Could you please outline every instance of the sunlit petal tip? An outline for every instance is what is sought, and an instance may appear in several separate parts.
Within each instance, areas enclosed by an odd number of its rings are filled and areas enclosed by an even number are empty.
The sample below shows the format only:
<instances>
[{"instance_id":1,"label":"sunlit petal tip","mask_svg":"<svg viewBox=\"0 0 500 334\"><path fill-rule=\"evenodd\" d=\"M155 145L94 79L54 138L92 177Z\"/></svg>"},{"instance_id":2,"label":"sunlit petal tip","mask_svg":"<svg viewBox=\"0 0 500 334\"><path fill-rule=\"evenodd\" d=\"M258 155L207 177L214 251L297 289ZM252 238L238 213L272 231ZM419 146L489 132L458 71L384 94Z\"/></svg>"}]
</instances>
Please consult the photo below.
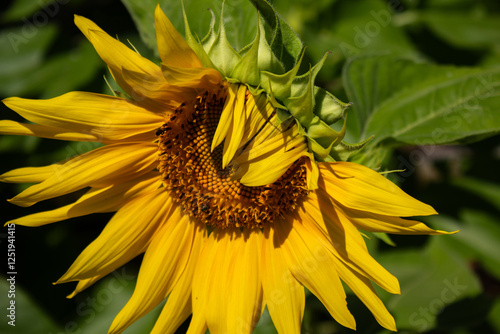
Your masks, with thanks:
<instances>
[{"instance_id":1,"label":"sunlit petal tip","mask_svg":"<svg viewBox=\"0 0 500 334\"><path fill-rule=\"evenodd\" d=\"M66 297L67 299L71 299L77 295L77 293L78 292L74 291L73 292L67 295Z\"/></svg>"},{"instance_id":2,"label":"sunlit petal tip","mask_svg":"<svg viewBox=\"0 0 500 334\"><path fill-rule=\"evenodd\" d=\"M2 100L2 102L9 108L15 111L16 111L16 109L24 106L25 102L27 102L30 100L28 99L17 97L9 97Z\"/></svg>"},{"instance_id":3,"label":"sunlit petal tip","mask_svg":"<svg viewBox=\"0 0 500 334\"><path fill-rule=\"evenodd\" d=\"M68 283L73 281L77 281L77 279L72 278L69 276L65 274L55 282L51 283L54 285L62 284L64 283Z\"/></svg>"},{"instance_id":4,"label":"sunlit petal tip","mask_svg":"<svg viewBox=\"0 0 500 334\"><path fill-rule=\"evenodd\" d=\"M74 14L74 20L75 24L80 30L83 34L87 36L88 31L93 30L100 30L102 31L94 22L87 18L79 15Z\"/></svg>"},{"instance_id":5,"label":"sunlit petal tip","mask_svg":"<svg viewBox=\"0 0 500 334\"><path fill-rule=\"evenodd\" d=\"M87 28L95 29L97 30L101 30L98 25L91 20L83 16L75 14L74 17L74 21L77 26L78 27L82 29Z\"/></svg>"},{"instance_id":6,"label":"sunlit petal tip","mask_svg":"<svg viewBox=\"0 0 500 334\"><path fill-rule=\"evenodd\" d=\"M10 199L7 199L8 202L16 205L22 207L29 207L35 204L37 202L31 201L27 198L23 199L22 198L18 198L18 196L16 196Z\"/></svg>"},{"instance_id":7,"label":"sunlit petal tip","mask_svg":"<svg viewBox=\"0 0 500 334\"><path fill-rule=\"evenodd\" d=\"M448 235L455 234L461 231L462 230L449 231L437 230L433 230L433 232L431 233L428 234Z\"/></svg>"},{"instance_id":8,"label":"sunlit petal tip","mask_svg":"<svg viewBox=\"0 0 500 334\"><path fill-rule=\"evenodd\" d=\"M3 99L0 101L10 108L9 105L9 104L13 102L11 101L18 99L22 99L18 97L8 97Z\"/></svg>"}]
</instances>

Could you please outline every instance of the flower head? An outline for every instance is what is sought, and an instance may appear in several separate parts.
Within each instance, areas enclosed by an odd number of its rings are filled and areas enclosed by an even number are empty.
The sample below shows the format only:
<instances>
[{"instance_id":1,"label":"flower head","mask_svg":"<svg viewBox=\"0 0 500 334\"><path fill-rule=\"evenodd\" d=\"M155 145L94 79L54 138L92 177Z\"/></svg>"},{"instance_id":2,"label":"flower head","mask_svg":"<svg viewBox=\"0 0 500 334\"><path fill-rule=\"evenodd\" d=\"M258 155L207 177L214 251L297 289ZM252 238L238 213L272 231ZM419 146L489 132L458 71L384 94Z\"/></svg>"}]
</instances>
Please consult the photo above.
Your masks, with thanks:
<instances>
[{"instance_id":1,"label":"flower head","mask_svg":"<svg viewBox=\"0 0 500 334\"><path fill-rule=\"evenodd\" d=\"M342 281L365 303L383 327L395 330L394 320L375 293L371 281L392 293L399 293L398 281L371 257L358 230L408 234L442 234L418 222L400 218L436 214L431 207L412 198L377 172L357 164L341 161L361 145L351 146L342 142L345 129L335 132L329 125L342 119L347 105L314 85L314 78L321 67L321 62L303 75L297 76L300 61L287 73L269 47L260 22L256 38L246 49L236 52L226 40L223 24L200 43L193 37L186 20L186 42L158 7L154 15L161 66L144 58L104 32L90 20L77 16L75 22L108 66L112 76L128 96L123 98L83 92L72 92L49 100L5 99L4 103L32 123L0 121L0 131L5 134L26 135L63 140L100 142L105 146L50 166L20 168L1 175L0 181L36 183L10 200L15 205L26 206L83 189L88 189L76 202L54 210L33 214L8 222L28 226L37 226L98 212L116 212L97 239L86 248L57 283L78 281L72 297L141 253L145 253L133 296L114 320L109 332L117 334L168 297L152 333L172 333L191 313L190 333L250 333L266 305L279 333L300 333L305 300L304 286L316 295L340 324L355 329L355 321L347 307Z\"/></svg>"}]
</instances>

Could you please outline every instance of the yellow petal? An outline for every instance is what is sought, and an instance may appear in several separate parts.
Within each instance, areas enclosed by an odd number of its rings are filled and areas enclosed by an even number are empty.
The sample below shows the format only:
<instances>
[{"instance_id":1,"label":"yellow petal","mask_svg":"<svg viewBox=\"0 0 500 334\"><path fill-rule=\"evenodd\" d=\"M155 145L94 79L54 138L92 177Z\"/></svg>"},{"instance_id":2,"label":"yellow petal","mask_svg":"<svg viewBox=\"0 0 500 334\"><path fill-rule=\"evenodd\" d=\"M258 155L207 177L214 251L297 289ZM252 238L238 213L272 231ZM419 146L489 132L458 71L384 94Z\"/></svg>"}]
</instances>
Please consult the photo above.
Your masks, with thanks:
<instances>
[{"instance_id":1,"label":"yellow petal","mask_svg":"<svg viewBox=\"0 0 500 334\"><path fill-rule=\"evenodd\" d=\"M337 208L343 212L346 217L359 229L371 232L381 232L395 234L408 234L421 235L419 234L430 235L449 234L454 232L449 232L438 230L433 230L421 222L412 220L404 219L399 217L380 215L369 212L350 209L337 205Z\"/></svg>"},{"instance_id":2,"label":"yellow petal","mask_svg":"<svg viewBox=\"0 0 500 334\"><path fill-rule=\"evenodd\" d=\"M345 292L337 272L334 265L335 259L309 231L302 227L298 220L294 219L293 222L276 221L273 225L276 237L275 242L280 245L284 257L290 270L296 279L311 291L325 306L333 317L342 325L352 329L356 328L355 320L347 307Z\"/></svg>"},{"instance_id":3,"label":"yellow petal","mask_svg":"<svg viewBox=\"0 0 500 334\"><path fill-rule=\"evenodd\" d=\"M318 189L319 169L314 157L314 154L310 153L305 155L306 156L310 158L306 160L307 174L307 181L308 189L310 190L314 190Z\"/></svg>"},{"instance_id":4,"label":"yellow petal","mask_svg":"<svg viewBox=\"0 0 500 334\"><path fill-rule=\"evenodd\" d=\"M383 303L377 295L368 279L353 271L340 263L336 263L336 268L341 278L362 301L370 310L380 325L392 331L397 331L396 325L393 317L388 311Z\"/></svg>"},{"instance_id":5,"label":"yellow petal","mask_svg":"<svg viewBox=\"0 0 500 334\"><path fill-rule=\"evenodd\" d=\"M94 213L109 212L117 211L125 202L136 196L140 196L155 191L160 185L159 176L157 172L152 172L138 178L122 184L118 184L103 188L92 188L74 203L53 210L36 213L9 221L8 223L13 223L19 225L34 227L48 224L71 218L87 215Z\"/></svg>"},{"instance_id":6,"label":"yellow petal","mask_svg":"<svg viewBox=\"0 0 500 334\"><path fill-rule=\"evenodd\" d=\"M161 60L164 64L187 68L196 67L202 67L202 63L196 54L186 42L179 32L174 27L170 21L161 9L158 4L155 10L155 21L157 45Z\"/></svg>"},{"instance_id":7,"label":"yellow petal","mask_svg":"<svg viewBox=\"0 0 500 334\"><path fill-rule=\"evenodd\" d=\"M193 324L201 324L205 320L209 330L213 333L252 333L260 317L262 309L262 290L259 270L261 257L262 234L259 230L248 231L244 234L238 230L227 230L214 230L209 237L201 253L195 273L193 283Z\"/></svg>"},{"instance_id":8,"label":"yellow petal","mask_svg":"<svg viewBox=\"0 0 500 334\"><path fill-rule=\"evenodd\" d=\"M235 178L239 178L241 183L247 186L263 186L274 182L285 173L292 164L301 157L309 155L306 141L304 137L298 133L298 128L294 126L288 129L284 126L277 126L273 124L275 120L271 120L255 137L245 148L245 149L234 158L232 163L237 169L235 173Z\"/></svg>"},{"instance_id":9,"label":"yellow petal","mask_svg":"<svg viewBox=\"0 0 500 334\"><path fill-rule=\"evenodd\" d=\"M269 156L243 167L248 169L240 179L241 183L247 186L263 186L274 182L280 178L290 167L290 166L307 152L307 143L303 143L286 152L279 151ZM241 169L243 166L239 165Z\"/></svg>"},{"instance_id":10,"label":"yellow petal","mask_svg":"<svg viewBox=\"0 0 500 334\"><path fill-rule=\"evenodd\" d=\"M229 279L228 291L233 292L229 295L228 302L228 328L230 333L252 333L263 311L263 295L260 274L260 269L262 242L262 234L260 230L246 230L241 237L231 241L231 246L235 240L239 251L232 259L233 264L233 269ZM221 285L219 291L224 291ZM227 255L228 248L224 251Z\"/></svg>"},{"instance_id":11,"label":"yellow petal","mask_svg":"<svg viewBox=\"0 0 500 334\"><path fill-rule=\"evenodd\" d=\"M228 238L216 238L214 233L218 230L214 230L209 236L207 241L203 246L193 277L192 304L193 314L188 331L188 333L201 333L202 329L207 327L207 314L210 308L220 307L220 302L216 305L214 300L217 294L214 296L212 284L222 278L214 277L217 266L222 267L227 262L230 256L224 256L221 258L217 258L219 249L223 247L222 243L227 244L224 240ZM227 332L227 328L223 314L223 310L221 307L219 314L222 316L218 320L222 330L221 333ZM217 333L213 327L211 330ZM232 254L229 251L228 255ZM218 291L221 295L223 294Z\"/></svg>"},{"instance_id":12,"label":"yellow petal","mask_svg":"<svg viewBox=\"0 0 500 334\"><path fill-rule=\"evenodd\" d=\"M105 275L100 275L88 279L80 280L77 285L74 291L70 294L65 297L69 299L73 298L76 294L77 294L86 289L102 278Z\"/></svg>"},{"instance_id":13,"label":"yellow petal","mask_svg":"<svg viewBox=\"0 0 500 334\"><path fill-rule=\"evenodd\" d=\"M44 181L57 171L61 166L60 164L53 164L48 166L38 167L25 167L12 170L0 175L0 181L8 183L39 183Z\"/></svg>"},{"instance_id":14,"label":"yellow petal","mask_svg":"<svg viewBox=\"0 0 500 334\"><path fill-rule=\"evenodd\" d=\"M125 81L121 73L122 68L135 72L142 73L160 82L165 80L159 67L149 60L143 57L106 33L93 22L81 16L75 15L75 23L82 32L92 44L103 61L106 62L116 82L133 98L138 95L134 88Z\"/></svg>"},{"instance_id":15,"label":"yellow petal","mask_svg":"<svg viewBox=\"0 0 500 334\"><path fill-rule=\"evenodd\" d=\"M237 148L240 149L252 140L257 133L263 128L264 124L268 121L275 110L271 103L268 103L267 96L264 94L260 94L257 96L253 96L255 95L249 93L245 108L246 114L246 118L245 131L239 147Z\"/></svg>"},{"instance_id":16,"label":"yellow petal","mask_svg":"<svg viewBox=\"0 0 500 334\"><path fill-rule=\"evenodd\" d=\"M162 71L165 78L169 84L187 89L209 89L218 86L222 83L222 78L219 72L211 68L186 68L166 65L162 64Z\"/></svg>"},{"instance_id":17,"label":"yellow petal","mask_svg":"<svg viewBox=\"0 0 500 334\"><path fill-rule=\"evenodd\" d=\"M182 215L180 208L178 208L170 215L165 223L155 234L145 253L140 269L134 293L128 302L115 318L110 328L108 333L120 333L131 324L157 306L170 292L184 270L191 254L193 244L195 237L195 232L196 224L191 222L189 215Z\"/></svg>"},{"instance_id":18,"label":"yellow petal","mask_svg":"<svg viewBox=\"0 0 500 334\"><path fill-rule=\"evenodd\" d=\"M233 115L233 119L230 125L230 128L225 138L223 150L222 164L222 168L225 168L233 158L237 150L240 146L241 141L243 137L246 120L246 113L245 108L247 87L241 84L237 93L235 102L232 113Z\"/></svg>"},{"instance_id":19,"label":"yellow petal","mask_svg":"<svg viewBox=\"0 0 500 334\"><path fill-rule=\"evenodd\" d=\"M21 123L8 120L0 120L0 133L7 135L15 135L34 136L44 138L55 139L69 141L98 141L98 139L95 135L73 132L60 128L50 127L41 125Z\"/></svg>"},{"instance_id":20,"label":"yellow petal","mask_svg":"<svg viewBox=\"0 0 500 334\"><path fill-rule=\"evenodd\" d=\"M226 137L233 121L234 113L234 107L236 99L238 89L238 85L230 85L227 90L227 95L221 116L214 135L211 145L211 151L213 151Z\"/></svg>"},{"instance_id":21,"label":"yellow petal","mask_svg":"<svg viewBox=\"0 0 500 334\"><path fill-rule=\"evenodd\" d=\"M207 237L206 228L205 226L200 226L196 229L195 241L194 239L189 261L184 271L168 297L167 301L150 334L155 334L174 333L177 328L183 323L192 312L192 288L193 276L201 249Z\"/></svg>"},{"instance_id":22,"label":"yellow petal","mask_svg":"<svg viewBox=\"0 0 500 334\"><path fill-rule=\"evenodd\" d=\"M193 318L191 320L190 325L186 334L206 334L206 333L208 329L206 324L204 318L196 317L195 318L193 314Z\"/></svg>"},{"instance_id":23,"label":"yellow petal","mask_svg":"<svg viewBox=\"0 0 500 334\"><path fill-rule=\"evenodd\" d=\"M69 269L56 283L60 283L91 278L98 275L106 274L124 264L145 250L155 232L170 216L173 204L167 192L162 188L152 193L133 200L124 205L113 217L108 223L97 239L92 242L78 257Z\"/></svg>"},{"instance_id":24,"label":"yellow petal","mask_svg":"<svg viewBox=\"0 0 500 334\"><path fill-rule=\"evenodd\" d=\"M370 279L389 292L399 294L400 289L398 280L382 266L369 254L364 241L359 232L345 216L341 212L337 212L329 199L325 197L325 193L318 191L318 194L310 193L302 208L299 209L298 214L305 228L315 235L317 240L323 243L324 246L342 262L353 270ZM299 224L296 229L302 228Z\"/></svg>"},{"instance_id":25,"label":"yellow petal","mask_svg":"<svg viewBox=\"0 0 500 334\"><path fill-rule=\"evenodd\" d=\"M400 188L380 174L364 166L355 163L345 162L336 162L334 163L319 163L320 173L324 182L320 182L320 187L322 187L337 201L348 208L385 215L404 217L430 215L437 213L432 207L417 200L405 193Z\"/></svg>"},{"instance_id":26,"label":"yellow petal","mask_svg":"<svg viewBox=\"0 0 500 334\"><path fill-rule=\"evenodd\" d=\"M163 104L163 109L154 109L154 111L162 115L176 109L182 102L193 100L196 95L196 90L190 88L186 88L173 85L165 81L159 81L145 74L122 69L122 75L124 80L131 86L132 86L138 95L135 96L135 100L141 100L144 98L152 99Z\"/></svg>"},{"instance_id":27,"label":"yellow petal","mask_svg":"<svg viewBox=\"0 0 500 334\"><path fill-rule=\"evenodd\" d=\"M73 158L57 169L57 172L52 175L41 183L32 186L10 200L14 204L21 206L30 206L39 201L67 194L94 184L112 183L122 177L127 176L127 180L133 177L137 177L147 172L153 168L156 162L156 154L157 148L154 143L146 144L116 144L105 146Z\"/></svg>"},{"instance_id":28,"label":"yellow petal","mask_svg":"<svg viewBox=\"0 0 500 334\"><path fill-rule=\"evenodd\" d=\"M149 138L152 142L155 138L155 130L162 125L164 120L162 116L152 113L128 100L105 95L82 92L71 92L58 97L46 100L36 100L16 98L8 98L3 101L7 106L29 121L45 126L65 129L69 132L76 132L96 137L99 142L114 141L139 135L146 134L144 139Z\"/></svg>"},{"instance_id":29,"label":"yellow petal","mask_svg":"<svg viewBox=\"0 0 500 334\"><path fill-rule=\"evenodd\" d=\"M258 141L259 138L249 144L245 150L235 159L235 163L238 164L250 163L261 160L277 153L282 153L306 142L303 136L297 134L296 128L292 128L282 133L277 130L264 141ZM267 128L273 128L270 124Z\"/></svg>"},{"instance_id":30,"label":"yellow petal","mask_svg":"<svg viewBox=\"0 0 500 334\"><path fill-rule=\"evenodd\" d=\"M267 227L264 232L265 238L263 243L262 260L262 280L264 300L274 324L279 333L300 334L305 304L305 295L303 286L294 278L288 268L281 252L280 247L274 244L274 229Z\"/></svg>"},{"instance_id":31,"label":"yellow petal","mask_svg":"<svg viewBox=\"0 0 500 334\"><path fill-rule=\"evenodd\" d=\"M107 189L97 195L82 200L78 200L68 213L72 216L81 216L86 215L88 211L99 212L106 212L103 210L116 211L129 200L133 198L142 196L156 191L161 185L161 180L159 180L159 175L157 171L152 171L136 178L132 178L128 181L123 183L117 183L104 189ZM106 204L100 204L104 202Z\"/></svg>"}]
</instances>

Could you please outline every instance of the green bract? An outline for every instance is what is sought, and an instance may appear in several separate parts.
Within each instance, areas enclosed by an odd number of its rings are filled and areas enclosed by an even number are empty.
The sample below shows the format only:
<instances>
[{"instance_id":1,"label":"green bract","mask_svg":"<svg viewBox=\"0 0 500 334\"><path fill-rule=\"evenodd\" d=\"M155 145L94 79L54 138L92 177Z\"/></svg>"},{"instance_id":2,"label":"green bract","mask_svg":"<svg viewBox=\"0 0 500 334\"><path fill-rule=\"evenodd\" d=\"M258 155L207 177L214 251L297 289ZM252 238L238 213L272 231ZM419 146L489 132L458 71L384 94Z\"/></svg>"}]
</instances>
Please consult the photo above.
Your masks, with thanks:
<instances>
[{"instance_id":1,"label":"green bract","mask_svg":"<svg viewBox=\"0 0 500 334\"><path fill-rule=\"evenodd\" d=\"M270 30L270 37L266 36L266 28L259 15L256 36L250 44L237 51L230 44L226 37L222 9L221 20L215 33L216 19L213 11L209 33L201 40L195 38L191 32L186 14L184 11L185 37L187 42L200 58L204 66L216 69L223 75L228 82L245 84L253 94L266 93L278 112L281 121L293 117L307 138L310 151L314 153L316 160L325 161L346 160L349 156L363 147L368 140L358 144L353 145L343 142L345 131L345 111L351 104L342 102L330 93L323 89L314 85L315 79L329 53L327 54L305 74L297 75L304 53L303 49L299 58L295 60L294 67L287 71L271 46L278 38L284 49L287 49L287 40L282 37L282 25L278 16L273 17L275 24ZM330 126L342 119L344 123L340 131L335 130ZM265 14L260 7L260 14Z\"/></svg>"}]
</instances>

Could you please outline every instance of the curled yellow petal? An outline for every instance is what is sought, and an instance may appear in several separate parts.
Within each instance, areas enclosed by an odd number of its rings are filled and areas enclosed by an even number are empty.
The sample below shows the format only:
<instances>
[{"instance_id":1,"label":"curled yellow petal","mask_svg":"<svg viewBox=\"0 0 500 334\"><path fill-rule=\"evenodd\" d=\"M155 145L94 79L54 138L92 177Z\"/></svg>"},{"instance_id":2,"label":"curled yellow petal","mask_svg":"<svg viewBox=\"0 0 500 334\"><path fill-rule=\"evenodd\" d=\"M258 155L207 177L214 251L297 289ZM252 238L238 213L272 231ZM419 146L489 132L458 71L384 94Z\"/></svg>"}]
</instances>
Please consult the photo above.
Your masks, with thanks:
<instances>
[{"instance_id":1,"label":"curled yellow petal","mask_svg":"<svg viewBox=\"0 0 500 334\"><path fill-rule=\"evenodd\" d=\"M157 45L161 60L164 64L187 68L194 67L202 67L201 61L195 53L180 34L174 27L170 21L161 9L159 5L157 5L155 11L155 21Z\"/></svg>"}]
</instances>

